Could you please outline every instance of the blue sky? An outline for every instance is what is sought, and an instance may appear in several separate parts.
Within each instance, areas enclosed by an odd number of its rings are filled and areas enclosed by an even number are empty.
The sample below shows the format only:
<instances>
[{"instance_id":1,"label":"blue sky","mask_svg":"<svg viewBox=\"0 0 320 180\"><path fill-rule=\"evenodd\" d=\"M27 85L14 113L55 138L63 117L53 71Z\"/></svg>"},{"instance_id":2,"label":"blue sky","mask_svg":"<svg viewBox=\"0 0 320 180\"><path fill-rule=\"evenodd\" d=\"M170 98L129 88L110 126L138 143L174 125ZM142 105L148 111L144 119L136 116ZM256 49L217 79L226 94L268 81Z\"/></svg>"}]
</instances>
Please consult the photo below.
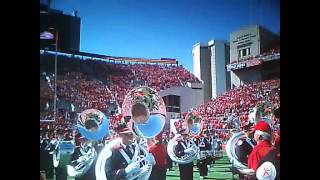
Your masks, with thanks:
<instances>
[{"instance_id":1,"label":"blue sky","mask_svg":"<svg viewBox=\"0 0 320 180\"><path fill-rule=\"evenodd\" d=\"M255 24L259 24L276 33L280 32L280 0L52 0L52 8L63 10L65 14L71 14L73 10L78 10L78 16L82 18L81 27L81 51L116 56L152 58L159 58L163 57L172 58L177 58L182 65L192 72L192 46L198 42L207 42L212 39L223 40L229 41L229 34L244 26Z\"/></svg>"}]
</instances>

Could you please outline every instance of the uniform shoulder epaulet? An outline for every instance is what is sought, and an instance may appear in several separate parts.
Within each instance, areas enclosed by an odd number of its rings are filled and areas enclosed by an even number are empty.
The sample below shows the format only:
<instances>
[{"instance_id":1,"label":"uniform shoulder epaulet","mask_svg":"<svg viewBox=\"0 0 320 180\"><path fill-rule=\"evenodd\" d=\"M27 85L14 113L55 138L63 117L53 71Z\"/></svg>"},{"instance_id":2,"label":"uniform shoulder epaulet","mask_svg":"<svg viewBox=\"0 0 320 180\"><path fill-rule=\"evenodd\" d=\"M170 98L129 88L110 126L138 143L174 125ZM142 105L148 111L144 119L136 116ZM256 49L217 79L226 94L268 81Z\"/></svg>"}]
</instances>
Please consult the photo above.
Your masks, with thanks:
<instances>
[{"instance_id":1,"label":"uniform shoulder epaulet","mask_svg":"<svg viewBox=\"0 0 320 180\"><path fill-rule=\"evenodd\" d=\"M237 143L238 147L239 146L243 144L243 140L241 139L239 139Z\"/></svg>"}]
</instances>

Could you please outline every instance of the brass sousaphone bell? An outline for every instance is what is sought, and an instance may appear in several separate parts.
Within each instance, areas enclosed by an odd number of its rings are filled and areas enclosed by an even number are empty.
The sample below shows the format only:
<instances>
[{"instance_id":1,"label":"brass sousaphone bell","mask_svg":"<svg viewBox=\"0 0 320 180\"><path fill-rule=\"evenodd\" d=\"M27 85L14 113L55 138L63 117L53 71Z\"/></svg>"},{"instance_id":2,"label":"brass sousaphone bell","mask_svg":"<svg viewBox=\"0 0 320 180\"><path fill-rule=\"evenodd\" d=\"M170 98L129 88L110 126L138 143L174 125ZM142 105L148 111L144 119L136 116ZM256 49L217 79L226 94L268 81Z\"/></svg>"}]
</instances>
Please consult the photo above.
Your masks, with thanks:
<instances>
[{"instance_id":1,"label":"brass sousaphone bell","mask_svg":"<svg viewBox=\"0 0 320 180\"><path fill-rule=\"evenodd\" d=\"M201 116L199 112L193 111L189 111L191 112L188 112L185 118L185 122L188 126L189 132L190 130L191 135L198 135L202 132L203 126L201 119Z\"/></svg>"},{"instance_id":2,"label":"brass sousaphone bell","mask_svg":"<svg viewBox=\"0 0 320 180\"><path fill-rule=\"evenodd\" d=\"M93 141L97 141L103 139L104 136L108 136L112 135L109 129L109 121L107 117L100 111L96 109L88 109L79 114L79 116L77 124L77 128L81 135L87 139Z\"/></svg>"},{"instance_id":3,"label":"brass sousaphone bell","mask_svg":"<svg viewBox=\"0 0 320 180\"><path fill-rule=\"evenodd\" d=\"M136 135L140 137L147 138L153 138L159 134L163 129L165 124L166 118L165 120L166 114L166 108L163 100L157 92L151 88L144 86L140 86L142 87L137 87L128 92L124 100L122 107L122 111L124 118L128 118L132 120L130 120L129 126Z\"/></svg>"}]
</instances>

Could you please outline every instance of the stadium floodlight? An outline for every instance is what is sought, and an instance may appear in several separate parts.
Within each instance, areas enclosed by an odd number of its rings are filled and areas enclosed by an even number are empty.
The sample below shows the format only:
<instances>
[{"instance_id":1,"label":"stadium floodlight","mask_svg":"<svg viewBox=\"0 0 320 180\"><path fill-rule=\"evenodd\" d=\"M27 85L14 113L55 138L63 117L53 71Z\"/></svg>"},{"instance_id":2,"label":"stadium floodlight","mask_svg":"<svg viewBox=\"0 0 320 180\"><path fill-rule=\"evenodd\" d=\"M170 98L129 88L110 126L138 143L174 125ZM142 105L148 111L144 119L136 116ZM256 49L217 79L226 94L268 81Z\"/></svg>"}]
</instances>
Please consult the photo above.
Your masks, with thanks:
<instances>
[{"instance_id":1,"label":"stadium floodlight","mask_svg":"<svg viewBox=\"0 0 320 180\"><path fill-rule=\"evenodd\" d=\"M55 28L51 27L49 28L48 29L48 30L52 30L55 31L55 71L54 75L55 79L54 97L54 122L56 119L56 109L57 93L57 55L58 47L59 31Z\"/></svg>"},{"instance_id":2,"label":"stadium floodlight","mask_svg":"<svg viewBox=\"0 0 320 180\"><path fill-rule=\"evenodd\" d=\"M47 31L43 31L45 32L40 33L40 39L54 39L54 35L51 33Z\"/></svg>"}]
</instances>

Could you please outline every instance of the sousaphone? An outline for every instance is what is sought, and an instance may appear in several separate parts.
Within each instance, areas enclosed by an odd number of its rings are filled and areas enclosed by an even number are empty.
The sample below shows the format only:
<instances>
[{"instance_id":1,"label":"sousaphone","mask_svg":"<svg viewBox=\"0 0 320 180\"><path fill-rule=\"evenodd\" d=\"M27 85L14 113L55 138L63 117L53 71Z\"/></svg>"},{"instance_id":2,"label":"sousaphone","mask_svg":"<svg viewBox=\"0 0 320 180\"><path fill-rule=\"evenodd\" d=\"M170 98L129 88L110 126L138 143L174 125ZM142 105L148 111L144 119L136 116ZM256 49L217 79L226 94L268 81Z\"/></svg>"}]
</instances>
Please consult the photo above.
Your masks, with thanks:
<instances>
[{"instance_id":1,"label":"sousaphone","mask_svg":"<svg viewBox=\"0 0 320 180\"><path fill-rule=\"evenodd\" d=\"M178 155L176 150L178 143L178 141L182 138L180 134L176 134L168 143L167 147L167 151L169 156L173 161L178 163L181 164L186 164L191 162L196 159L198 155L200 150L198 146L196 144L193 139L193 136L200 134L202 130L201 117L199 113L189 112L184 120L184 122L183 126L185 129L185 133L187 133L190 135L188 140L186 140L186 146L184 150L189 149L188 153L183 154L185 155L180 156Z\"/></svg>"},{"instance_id":2,"label":"sousaphone","mask_svg":"<svg viewBox=\"0 0 320 180\"><path fill-rule=\"evenodd\" d=\"M131 164L132 163L136 162L140 162L140 171L129 175L125 178L128 180L132 180L137 178L139 180L148 180L149 177L151 173L153 164L146 159L146 155L147 157L149 153L147 150L144 146L145 146L143 141L136 141L132 144L136 147L134 153ZM97 159L95 169L96 180L107 180L105 168L107 159L111 157L112 153L112 149L114 149L114 147L120 146L121 140L120 138L119 138L111 140L109 143L107 143L100 153Z\"/></svg>"},{"instance_id":3,"label":"sousaphone","mask_svg":"<svg viewBox=\"0 0 320 180\"><path fill-rule=\"evenodd\" d=\"M147 180L151 174L153 163L149 161L147 157L149 153L146 148L146 139L156 137L163 129L165 124L166 110L165 105L163 100L156 91L150 88L145 86L140 86L142 87L137 87L128 92L124 100L121 111L124 119L127 125L134 135L136 139L133 144L135 145L135 153L132 159L131 163L139 162L141 166L139 172L130 175L125 179L131 180L136 179L143 180ZM112 154L112 150L115 146L119 146L121 139L115 139L107 143L98 156L95 168L96 180L107 180L105 169L105 165L108 158L110 158Z\"/></svg>"},{"instance_id":4,"label":"sousaphone","mask_svg":"<svg viewBox=\"0 0 320 180\"><path fill-rule=\"evenodd\" d=\"M67 172L69 176L76 177L80 177L86 173L90 168L97 157L97 153L93 146L94 142L100 140L105 136L110 135L109 128L109 121L105 115L100 111L96 109L88 109L79 114L76 126L82 137L86 139L86 143L85 143L80 146L80 150L81 154L77 159L71 161L71 157L75 149L75 145L74 141L58 141L59 145L58 145L53 157L54 161L54 166L57 167L59 166L67 168Z\"/></svg>"},{"instance_id":5,"label":"sousaphone","mask_svg":"<svg viewBox=\"0 0 320 180\"><path fill-rule=\"evenodd\" d=\"M130 121L128 125L129 127L135 135L144 138L153 138L157 136L163 129L165 125L166 119L166 108L163 100L160 96L157 91L149 87L141 86L142 87L137 87L128 92L124 100L122 107L122 113L124 117L130 119Z\"/></svg>"},{"instance_id":6,"label":"sousaphone","mask_svg":"<svg viewBox=\"0 0 320 180\"><path fill-rule=\"evenodd\" d=\"M248 137L247 138L243 132L238 132L234 134L233 134L231 138L227 141L226 148L226 153L234 167L238 168L239 169L246 169L247 167L247 166L240 162L238 157L237 156L235 151L236 143L237 143L239 139L245 138L249 141L251 140Z\"/></svg>"}]
</instances>

